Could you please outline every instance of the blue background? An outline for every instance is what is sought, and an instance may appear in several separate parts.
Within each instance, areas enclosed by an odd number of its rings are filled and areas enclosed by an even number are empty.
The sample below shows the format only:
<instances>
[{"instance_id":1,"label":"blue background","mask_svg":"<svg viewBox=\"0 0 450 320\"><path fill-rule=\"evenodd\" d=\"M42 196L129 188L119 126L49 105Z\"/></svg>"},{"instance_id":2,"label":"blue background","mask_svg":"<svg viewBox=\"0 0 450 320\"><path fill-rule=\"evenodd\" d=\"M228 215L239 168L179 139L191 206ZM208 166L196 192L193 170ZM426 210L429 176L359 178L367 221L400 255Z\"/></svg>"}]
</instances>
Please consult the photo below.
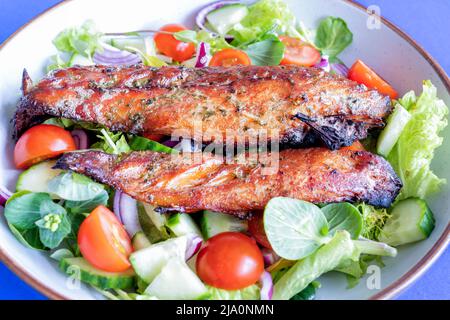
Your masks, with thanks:
<instances>
[{"instance_id":1,"label":"blue background","mask_svg":"<svg viewBox=\"0 0 450 320\"><path fill-rule=\"evenodd\" d=\"M404 30L423 46L442 66L450 75L450 38L449 34L450 26L450 1L446 0L359 0L364 6L377 5L381 8L381 14ZM450 249L448 249L428 271L424 276L400 295L398 299L450 299ZM49 7L59 2L58 0L41 0L37 1L27 0L0 0L0 42L2 42L17 29L32 18ZM0 299L47 299L23 282L0 262Z\"/></svg>"}]
</instances>

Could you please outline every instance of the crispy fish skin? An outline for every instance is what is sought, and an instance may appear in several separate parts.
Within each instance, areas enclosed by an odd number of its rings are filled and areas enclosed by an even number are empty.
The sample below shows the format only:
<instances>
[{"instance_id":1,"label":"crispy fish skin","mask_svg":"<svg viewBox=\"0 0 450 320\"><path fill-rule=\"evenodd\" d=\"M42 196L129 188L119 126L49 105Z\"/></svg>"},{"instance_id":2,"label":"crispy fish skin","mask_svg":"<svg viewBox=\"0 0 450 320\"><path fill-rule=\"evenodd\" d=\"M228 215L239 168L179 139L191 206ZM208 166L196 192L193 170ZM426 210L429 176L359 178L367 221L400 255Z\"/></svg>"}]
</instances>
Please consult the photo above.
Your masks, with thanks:
<instances>
[{"instance_id":1,"label":"crispy fish skin","mask_svg":"<svg viewBox=\"0 0 450 320\"><path fill-rule=\"evenodd\" d=\"M292 149L281 151L278 155L278 170L269 175L264 174L263 170L274 163L272 154L267 154L255 160L248 158L240 163L230 163L217 156L204 153L167 154L148 151L127 153L119 156L92 150L92 151L66 153L57 162L55 168L69 170L86 175L100 182L111 186L128 194L136 199L170 211L193 212L203 210L211 210L245 217L248 212L263 209L271 198L279 196L289 197L317 203L350 202L362 202L381 207L389 207L398 194L402 184L389 163L381 157L365 151L355 151L343 149L332 151L325 148L311 148L309 149Z\"/></svg>"},{"instance_id":2,"label":"crispy fish skin","mask_svg":"<svg viewBox=\"0 0 450 320\"><path fill-rule=\"evenodd\" d=\"M141 65L119 67L101 66L72 67L53 71L33 87L29 78L24 76L23 95L14 118L16 138L29 127L49 116L61 117L100 124L113 130L138 134L156 134L171 135L176 132L183 136L200 137L204 142L232 140L239 141L244 137L253 142L264 130L267 142L272 139L287 145L295 146L324 144L332 149L350 145L354 141L366 137L368 129L385 125L383 119L392 111L389 98L343 77L325 72L321 69L292 66L248 66L195 68L171 67L154 68Z\"/></svg>"}]
</instances>

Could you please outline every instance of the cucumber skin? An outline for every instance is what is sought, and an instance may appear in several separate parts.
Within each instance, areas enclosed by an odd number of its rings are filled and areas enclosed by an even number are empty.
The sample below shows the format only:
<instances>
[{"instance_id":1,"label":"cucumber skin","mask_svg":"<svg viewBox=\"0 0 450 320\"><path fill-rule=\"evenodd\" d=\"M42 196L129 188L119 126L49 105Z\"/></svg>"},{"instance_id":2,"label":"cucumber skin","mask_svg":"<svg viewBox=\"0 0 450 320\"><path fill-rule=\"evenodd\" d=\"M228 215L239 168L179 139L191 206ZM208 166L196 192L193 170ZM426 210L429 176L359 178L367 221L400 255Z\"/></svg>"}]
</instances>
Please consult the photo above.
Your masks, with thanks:
<instances>
[{"instance_id":1,"label":"cucumber skin","mask_svg":"<svg viewBox=\"0 0 450 320\"><path fill-rule=\"evenodd\" d=\"M425 201L422 200L417 198L413 198L419 201L421 208L422 206L423 214L418 225L419 229L424 233L425 238L428 238L434 229L435 227L435 219L433 214L431 210Z\"/></svg>"},{"instance_id":2,"label":"cucumber skin","mask_svg":"<svg viewBox=\"0 0 450 320\"><path fill-rule=\"evenodd\" d=\"M79 280L97 287L101 289L129 289L135 286L136 281L134 273L129 272L121 273L111 273L111 276L107 276L98 274L94 274L92 271L86 270L76 264L71 263L70 259L84 259L82 258L67 258L61 260L59 264L59 268L64 272L73 277L74 273L69 270L71 266L75 266L80 268L79 276ZM90 266L90 267L95 271L94 267Z\"/></svg>"}]
</instances>

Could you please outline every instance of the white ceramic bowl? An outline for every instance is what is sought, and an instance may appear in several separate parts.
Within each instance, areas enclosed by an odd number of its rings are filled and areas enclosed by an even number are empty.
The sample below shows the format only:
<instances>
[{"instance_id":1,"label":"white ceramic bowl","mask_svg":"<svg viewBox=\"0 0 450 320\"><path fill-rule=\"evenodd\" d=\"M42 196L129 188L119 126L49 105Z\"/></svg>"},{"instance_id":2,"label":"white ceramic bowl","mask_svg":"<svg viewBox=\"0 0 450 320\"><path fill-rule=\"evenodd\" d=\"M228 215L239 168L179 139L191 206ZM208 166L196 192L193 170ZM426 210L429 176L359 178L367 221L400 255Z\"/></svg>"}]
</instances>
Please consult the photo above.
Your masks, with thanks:
<instances>
[{"instance_id":1,"label":"white ceramic bowl","mask_svg":"<svg viewBox=\"0 0 450 320\"><path fill-rule=\"evenodd\" d=\"M26 67L33 79L40 79L49 57L56 52L51 41L62 28L80 24L87 19L93 19L103 32L125 31L146 28L157 28L167 22L180 22L192 27L194 14L210 0L166 0L162 1L136 0L71 0L57 5L28 24L4 43L0 51L0 146L1 150L0 183L13 190L18 172L12 164L13 142L10 135L10 120L20 95L21 72ZM358 58L363 59L391 83L402 94L411 89L420 90L423 79L431 79L438 89L439 96L450 106L450 81L442 70L425 51L389 22L383 21L378 29L367 28L368 16L364 8L345 0L286 0L299 19L303 20L307 26L316 26L319 19L327 15L339 16L346 20L354 35L354 41L341 57L348 65ZM445 186L441 193L431 199L430 204L436 216L436 228L428 240L400 248L398 258L385 260L387 266L381 270L381 288L369 290L364 279L356 288L347 290L345 276L335 273L330 273L320 279L322 287L318 292L317 299L346 299L391 298L424 272L444 249L448 241L450 212L449 186ZM9 230L2 215L0 219L0 256L7 265L27 282L51 298L83 299L100 298L99 294L84 286L73 288L70 281L47 255L26 248L17 241ZM450 180L450 172L447 161L450 157L450 131L448 127L444 134L446 138L444 145L438 150L433 165L435 173Z\"/></svg>"}]
</instances>

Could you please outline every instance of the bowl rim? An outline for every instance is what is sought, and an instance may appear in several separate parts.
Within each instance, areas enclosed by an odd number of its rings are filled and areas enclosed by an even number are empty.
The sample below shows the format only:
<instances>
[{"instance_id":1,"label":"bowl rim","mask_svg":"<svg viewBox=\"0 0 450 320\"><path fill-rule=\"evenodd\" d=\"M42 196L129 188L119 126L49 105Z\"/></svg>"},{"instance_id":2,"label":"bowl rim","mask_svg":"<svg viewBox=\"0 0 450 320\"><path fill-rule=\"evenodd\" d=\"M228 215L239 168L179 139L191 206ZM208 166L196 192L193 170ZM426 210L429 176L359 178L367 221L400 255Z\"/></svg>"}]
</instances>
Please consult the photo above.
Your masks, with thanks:
<instances>
[{"instance_id":1,"label":"bowl rim","mask_svg":"<svg viewBox=\"0 0 450 320\"><path fill-rule=\"evenodd\" d=\"M443 233L428 252L413 266L404 274L399 278L381 291L369 297L369 300L383 300L395 297L421 276L434 262L444 251L450 241L450 223L448 223ZM33 276L16 262L13 257L7 255L3 250L0 243L0 260L20 278L32 287L49 298L56 300L69 300L69 298L59 293L45 284ZM382 23L409 43L430 65L438 75L445 86L448 92L450 92L450 79L444 70L434 58L418 43L410 36L393 23L382 16L380 16ZM37 20L59 7L75 0L62 0L39 14L23 25L8 37L0 46L0 51L18 34ZM358 9L368 15L368 9L354 0L339 0Z\"/></svg>"}]
</instances>

